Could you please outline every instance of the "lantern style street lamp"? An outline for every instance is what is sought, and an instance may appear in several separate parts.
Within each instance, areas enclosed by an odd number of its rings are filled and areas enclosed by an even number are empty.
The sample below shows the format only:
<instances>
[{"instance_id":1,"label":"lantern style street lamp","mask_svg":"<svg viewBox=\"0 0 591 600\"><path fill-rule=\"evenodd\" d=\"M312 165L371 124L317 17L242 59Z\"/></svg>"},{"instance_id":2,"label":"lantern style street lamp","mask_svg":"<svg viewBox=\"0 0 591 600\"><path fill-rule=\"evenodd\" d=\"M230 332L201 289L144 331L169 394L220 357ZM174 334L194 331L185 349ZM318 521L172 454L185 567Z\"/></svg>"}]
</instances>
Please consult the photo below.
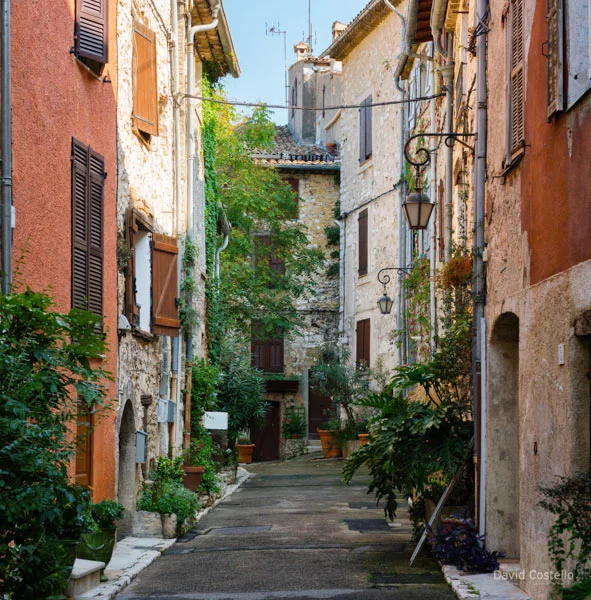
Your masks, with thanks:
<instances>
[{"instance_id":1,"label":"lantern style street lamp","mask_svg":"<svg viewBox=\"0 0 591 600\"><path fill-rule=\"evenodd\" d=\"M423 230L427 228L429 220L434 208L434 203L431 203L429 197L423 193L419 186L414 192L409 194L406 199L402 204L409 228L412 230Z\"/></svg>"},{"instance_id":2,"label":"lantern style street lamp","mask_svg":"<svg viewBox=\"0 0 591 600\"><path fill-rule=\"evenodd\" d=\"M386 285L391 282L391 277L385 272L394 270L398 272L399 280L402 280L405 276L409 274L411 269L402 267L387 267L382 269L378 272L377 279L384 287L384 291L377 303L380 310L381 314L385 315L390 314L393 307L394 302L388 295Z\"/></svg>"}]
</instances>

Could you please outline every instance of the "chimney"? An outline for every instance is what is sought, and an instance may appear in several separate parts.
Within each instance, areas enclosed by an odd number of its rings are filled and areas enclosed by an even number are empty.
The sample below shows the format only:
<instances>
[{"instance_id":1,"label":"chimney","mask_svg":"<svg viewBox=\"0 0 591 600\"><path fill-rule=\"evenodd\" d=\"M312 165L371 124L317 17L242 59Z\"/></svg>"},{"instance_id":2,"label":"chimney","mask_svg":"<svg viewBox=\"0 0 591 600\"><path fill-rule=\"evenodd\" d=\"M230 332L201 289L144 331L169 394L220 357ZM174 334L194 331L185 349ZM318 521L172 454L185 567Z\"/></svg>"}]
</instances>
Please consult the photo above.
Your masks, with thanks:
<instances>
[{"instance_id":1,"label":"chimney","mask_svg":"<svg viewBox=\"0 0 591 600\"><path fill-rule=\"evenodd\" d=\"M294 46L294 52L296 53L298 61L302 60L306 58L310 55L310 46L303 41Z\"/></svg>"},{"instance_id":2,"label":"chimney","mask_svg":"<svg viewBox=\"0 0 591 600\"><path fill-rule=\"evenodd\" d=\"M332 26L332 38L333 42L339 37L347 27L347 25L343 23L336 21L335 21Z\"/></svg>"}]
</instances>

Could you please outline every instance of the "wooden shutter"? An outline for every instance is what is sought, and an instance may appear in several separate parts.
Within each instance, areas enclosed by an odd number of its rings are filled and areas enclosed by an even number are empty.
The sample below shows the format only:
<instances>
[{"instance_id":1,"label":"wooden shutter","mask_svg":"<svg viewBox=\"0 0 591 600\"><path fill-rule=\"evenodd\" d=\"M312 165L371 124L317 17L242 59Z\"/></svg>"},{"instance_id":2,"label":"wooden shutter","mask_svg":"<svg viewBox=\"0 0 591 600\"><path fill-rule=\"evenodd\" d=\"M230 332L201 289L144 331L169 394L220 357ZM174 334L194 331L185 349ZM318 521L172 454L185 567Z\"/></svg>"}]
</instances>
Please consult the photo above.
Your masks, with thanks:
<instances>
[{"instance_id":1,"label":"wooden shutter","mask_svg":"<svg viewBox=\"0 0 591 600\"><path fill-rule=\"evenodd\" d=\"M158 135L158 120L159 116L156 51L156 34L140 23L134 20L133 30L133 123L138 130L150 135Z\"/></svg>"},{"instance_id":2,"label":"wooden shutter","mask_svg":"<svg viewBox=\"0 0 591 600\"><path fill-rule=\"evenodd\" d=\"M363 101L359 110L360 120L359 150L359 162L362 163L365 161L366 157L366 124L365 101Z\"/></svg>"},{"instance_id":3,"label":"wooden shutter","mask_svg":"<svg viewBox=\"0 0 591 600\"><path fill-rule=\"evenodd\" d=\"M361 211L358 218L358 230L359 258L358 271L359 275L365 275L368 271L368 210L366 209Z\"/></svg>"},{"instance_id":4,"label":"wooden shutter","mask_svg":"<svg viewBox=\"0 0 591 600\"><path fill-rule=\"evenodd\" d=\"M125 291L125 315L132 326L138 326L139 309L136 303L135 268L135 237L138 231L138 226L133 209L129 208L126 215L125 234L126 241L129 252L129 256L126 268Z\"/></svg>"},{"instance_id":5,"label":"wooden shutter","mask_svg":"<svg viewBox=\"0 0 591 600\"><path fill-rule=\"evenodd\" d=\"M370 366L370 342L371 336L370 319L365 319L357 322L356 339L356 363L358 367L364 365L368 367Z\"/></svg>"},{"instance_id":6,"label":"wooden shutter","mask_svg":"<svg viewBox=\"0 0 591 600\"><path fill-rule=\"evenodd\" d=\"M98 315L103 315L103 228L104 158L88 147L73 139L72 150L72 282L71 297L72 307L89 310Z\"/></svg>"},{"instance_id":7,"label":"wooden shutter","mask_svg":"<svg viewBox=\"0 0 591 600\"><path fill-rule=\"evenodd\" d=\"M372 96L369 96L366 100L365 115L366 115L365 119L366 123L365 128L365 160L369 159L372 155L373 151L373 147L372 130L373 127L372 122Z\"/></svg>"},{"instance_id":8,"label":"wooden shutter","mask_svg":"<svg viewBox=\"0 0 591 600\"><path fill-rule=\"evenodd\" d=\"M510 47L510 58L509 107L510 111L509 120L510 127L509 144L509 163L518 154L522 152L524 140L524 113L525 91L524 58L523 23L523 0L511 0L510 11L510 37L509 41Z\"/></svg>"},{"instance_id":9,"label":"wooden shutter","mask_svg":"<svg viewBox=\"0 0 591 600\"><path fill-rule=\"evenodd\" d=\"M267 342L268 356L268 367L267 371L271 373L282 373L284 370L284 341L281 337Z\"/></svg>"},{"instance_id":10,"label":"wooden shutter","mask_svg":"<svg viewBox=\"0 0 591 600\"><path fill-rule=\"evenodd\" d=\"M89 59L104 64L108 62L108 0L77 0L76 5L75 40L75 52L77 57Z\"/></svg>"},{"instance_id":11,"label":"wooden shutter","mask_svg":"<svg viewBox=\"0 0 591 600\"><path fill-rule=\"evenodd\" d=\"M178 298L178 278L177 274L178 246L176 238L154 233L152 239L152 321L154 334L178 337L180 326L177 298Z\"/></svg>"},{"instance_id":12,"label":"wooden shutter","mask_svg":"<svg viewBox=\"0 0 591 600\"><path fill-rule=\"evenodd\" d=\"M547 0L547 48L546 52L547 64L547 117L549 118L556 112L563 110L563 23L563 0Z\"/></svg>"},{"instance_id":13,"label":"wooden shutter","mask_svg":"<svg viewBox=\"0 0 591 600\"><path fill-rule=\"evenodd\" d=\"M76 470L75 475L76 483L85 486L92 486L92 416L88 408L84 402L78 402L76 442L75 468Z\"/></svg>"}]
</instances>

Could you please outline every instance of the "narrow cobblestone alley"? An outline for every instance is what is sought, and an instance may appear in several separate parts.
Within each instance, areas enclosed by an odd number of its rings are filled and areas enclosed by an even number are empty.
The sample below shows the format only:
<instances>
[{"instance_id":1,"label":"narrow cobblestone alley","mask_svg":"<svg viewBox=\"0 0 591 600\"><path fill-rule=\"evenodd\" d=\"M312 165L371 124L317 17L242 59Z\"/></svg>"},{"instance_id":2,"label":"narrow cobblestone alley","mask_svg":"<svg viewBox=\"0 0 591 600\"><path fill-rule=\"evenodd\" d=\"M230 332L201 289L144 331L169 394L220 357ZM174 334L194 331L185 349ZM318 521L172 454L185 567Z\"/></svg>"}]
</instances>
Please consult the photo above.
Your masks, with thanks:
<instances>
[{"instance_id":1,"label":"narrow cobblestone alley","mask_svg":"<svg viewBox=\"0 0 591 600\"><path fill-rule=\"evenodd\" d=\"M393 528L387 525L382 512L366 493L367 476L359 475L349 487L341 482L342 460L320 460L316 454L301 459L278 463L262 463L248 467L254 476L202 520L197 527L182 538L118 596L119 600L258 600L291 598L306 599L344 599L365 600L397 598L406 600L449 599L455 597L445 583L437 564L428 557L421 557L413 569L408 568L408 558L414 546L410 543L410 523L403 505Z\"/></svg>"}]
</instances>

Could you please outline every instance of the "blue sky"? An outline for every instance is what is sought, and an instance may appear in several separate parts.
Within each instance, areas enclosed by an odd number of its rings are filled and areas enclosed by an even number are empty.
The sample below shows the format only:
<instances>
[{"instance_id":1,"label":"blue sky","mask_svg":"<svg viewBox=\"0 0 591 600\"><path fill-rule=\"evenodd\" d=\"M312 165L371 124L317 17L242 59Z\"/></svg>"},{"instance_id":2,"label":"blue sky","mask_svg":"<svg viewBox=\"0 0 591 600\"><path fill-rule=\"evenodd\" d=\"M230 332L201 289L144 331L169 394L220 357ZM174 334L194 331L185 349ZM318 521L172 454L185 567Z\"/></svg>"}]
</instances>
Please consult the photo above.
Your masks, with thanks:
<instances>
[{"instance_id":1,"label":"blue sky","mask_svg":"<svg viewBox=\"0 0 591 600\"><path fill-rule=\"evenodd\" d=\"M287 31L287 55L288 65L296 61L292 47L308 35L308 0L224 0L224 5L242 73L239 79L228 77L223 81L230 99L246 101L263 101L270 104L283 104L285 100L284 73L284 49L283 36L265 36L266 24L270 27L279 23L282 30ZM337 20L348 24L366 5L366 0L311 0L311 10L315 42L314 47L315 54L321 53L330 45L332 23ZM277 110L273 116L276 123L281 124L287 123L287 114L285 110Z\"/></svg>"}]
</instances>

